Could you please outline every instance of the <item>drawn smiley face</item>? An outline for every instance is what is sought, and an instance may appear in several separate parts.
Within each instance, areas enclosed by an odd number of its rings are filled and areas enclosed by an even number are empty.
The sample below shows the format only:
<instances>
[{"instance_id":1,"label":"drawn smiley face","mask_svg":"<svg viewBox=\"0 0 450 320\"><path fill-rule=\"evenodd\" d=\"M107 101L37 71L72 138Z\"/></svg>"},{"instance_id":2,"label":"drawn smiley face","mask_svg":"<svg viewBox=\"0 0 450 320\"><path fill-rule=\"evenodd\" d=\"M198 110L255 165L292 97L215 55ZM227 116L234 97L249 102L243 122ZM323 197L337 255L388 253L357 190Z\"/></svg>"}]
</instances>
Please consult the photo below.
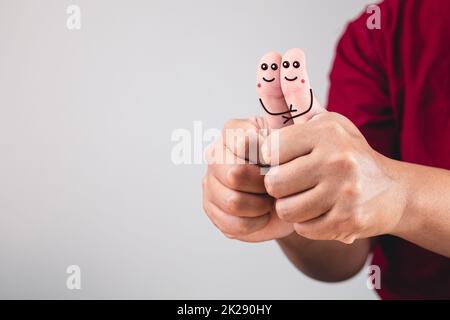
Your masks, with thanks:
<instances>
[{"instance_id":1,"label":"drawn smiley face","mask_svg":"<svg viewBox=\"0 0 450 320\"><path fill-rule=\"evenodd\" d=\"M282 58L281 71L280 69L281 86L283 94L290 109L295 109L298 111L292 113L292 118L297 118L311 111L314 101L313 93L309 81L306 68L305 55L301 49L294 48L285 53Z\"/></svg>"},{"instance_id":2,"label":"drawn smiley face","mask_svg":"<svg viewBox=\"0 0 450 320\"><path fill-rule=\"evenodd\" d=\"M300 63L300 62L296 60L292 62L290 62L286 60L287 61L283 61L282 66L284 69L288 69L291 67L294 69L299 69L301 64ZM292 75L291 79L287 74L283 78L287 81L296 81L298 78L298 74ZM306 80L302 79L302 83L306 82L304 81Z\"/></svg>"},{"instance_id":3,"label":"drawn smiley face","mask_svg":"<svg viewBox=\"0 0 450 320\"><path fill-rule=\"evenodd\" d=\"M276 77L274 76L270 79L268 79L264 76L262 76L262 80L269 83L275 81ZM264 71L268 71L269 67L269 65L265 62L261 64L261 69ZM274 71L277 71L278 69L278 65L276 63L272 63L270 66L270 69Z\"/></svg>"},{"instance_id":4,"label":"drawn smiley face","mask_svg":"<svg viewBox=\"0 0 450 320\"><path fill-rule=\"evenodd\" d=\"M289 114L290 112L287 107L281 88L280 76L281 62L282 59L280 54L275 52L269 52L262 57L257 68L257 89L260 103L263 108L270 116L276 116ZM271 117L268 118L275 121L272 123L274 127L278 127L282 126L284 120L279 119L275 120Z\"/></svg>"},{"instance_id":5,"label":"drawn smiley face","mask_svg":"<svg viewBox=\"0 0 450 320\"><path fill-rule=\"evenodd\" d=\"M280 80L280 76L281 58L280 54L274 52L270 52L262 57L259 63L257 73L257 87L260 94L265 95L271 95L275 94L279 95L281 93L280 86L281 88Z\"/></svg>"},{"instance_id":6,"label":"drawn smiley face","mask_svg":"<svg viewBox=\"0 0 450 320\"><path fill-rule=\"evenodd\" d=\"M300 85L301 84L305 84L306 80L305 79L304 70L302 70L302 64L301 62L297 60L291 61L286 60L282 62L283 74L283 79L289 82L293 82L299 80Z\"/></svg>"}]
</instances>

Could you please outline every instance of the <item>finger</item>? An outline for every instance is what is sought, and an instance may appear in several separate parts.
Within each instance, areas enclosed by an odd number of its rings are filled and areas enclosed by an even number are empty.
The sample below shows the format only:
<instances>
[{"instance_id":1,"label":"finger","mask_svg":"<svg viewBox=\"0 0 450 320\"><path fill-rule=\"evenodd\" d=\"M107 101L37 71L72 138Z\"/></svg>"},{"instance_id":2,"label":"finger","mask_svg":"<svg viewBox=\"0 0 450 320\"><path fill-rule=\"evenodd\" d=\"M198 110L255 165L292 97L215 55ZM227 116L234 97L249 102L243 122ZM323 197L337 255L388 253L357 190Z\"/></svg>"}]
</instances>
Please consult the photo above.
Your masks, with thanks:
<instances>
[{"instance_id":1,"label":"finger","mask_svg":"<svg viewBox=\"0 0 450 320\"><path fill-rule=\"evenodd\" d=\"M259 150L259 145L263 138L260 134L265 132L264 130L260 130L256 123L247 119L233 119L226 122L222 131L222 138L225 145L231 152L241 159L249 160L252 163L258 164L260 159Z\"/></svg>"},{"instance_id":2,"label":"finger","mask_svg":"<svg viewBox=\"0 0 450 320\"><path fill-rule=\"evenodd\" d=\"M310 122L296 124L295 126L291 126L280 129L270 135L265 140L261 147L261 161L274 166L286 163L296 158L312 153L320 138L317 129L320 125L320 121L308 121Z\"/></svg>"},{"instance_id":3,"label":"finger","mask_svg":"<svg viewBox=\"0 0 450 320\"><path fill-rule=\"evenodd\" d=\"M307 191L288 197L276 200L275 207L277 214L282 220L294 223L300 223L308 221L321 216L332 208L334 201L333 195L330 195L327 189L324 185L321 184Z\"/></svg>"},{"instance_id":4,"label":"finger","mask_svg":"<svg viewBox=\"0 0 450 320\"><path fill-rule=\"evenodd\" d=\"M271 211L273 207L273 198L267 195L260 195L248 193L232 190L221 184L219 180L212 175L208 177L208 186L212 191L210 194L210 200L223 211L230 215L242 217L256 217L264 215Z\"/></svg>"},{"instance_id":5,"label":"finger","mask_svg":"<svg viewBox=\"0 0 450 320\"><path fill-rule=\"evenodd\" d=\"M211 172L222 184L231 189L238 191L259 194L267 194L264 184L264 177L261 173L260 167L252 164L213 164L209 166ZM235 156L225 147L224 153L230 153L229 157Z\"/></svg>"},{"instance_id":6,"label":"finger","mask_svg":"<svg viewBox=\"0 0 450 320\"><path fill-rule=\"evenodd\" d=\"M270 127L276 129L292 124L294 123L290 118L290 113L282 93L280 82L280 76L281 54L274 52L269 52L262 57L259 62L256 75L257 87L257 91L260 103L265 112L268 123Z\"/></svg>"},{"instance_id":7,"label":"finger","mask_svg":"<svg viewBox=\"0 0 450 320\"><path fill-rule=\"evenodd\" d=\"M272 167L265 177L265 186L268 193L272 196L278 199L306 191L318 185L321 176L318 167L319 159L314 155L308 155L306 156L297 158L279 166Z\"/></svg>"},{"instance_id":8,"label":"finger","mask_svg":"<svg viewBox=\"0 0 450 320\"><path fill-rule=\"evenodd\" d=\"M304 123L297 123L293 126L289 126L275 131L266 138L260 149L261 157L261 161L274 166L288 162L298 157L302 157L311 153L321 144L327 143L333 145L334 138L338 138L343 134L352 134L360 138L360 133L356 127L346 118L338 114L331 112L325 112L316 115L308 121Z\"/></svg>"},{"instance_id":9,"label":"finger","mask_svg":"<svg viewBox=\"0 0 450 320\"><path fill-rule=\"evenodd\" d=\"M294 228L297 233L302 236L309 239L314 240L335 240L337 234L333 216L330 211L323 215L314 219L305 222L299 223L294 223Z\"/></svg>"},{"instance_id":10,"label":"finger","mask_svg":"<svg viewBox=\"0 0 450 320\"><path fill-rule=\"evenodd\" d=\"M212 174L224 185L231 189L238 191L260 194L267 194L264 184L264 175L261 174L261 170L259 166L248 163L240 163L242 159L240 159L230 151L227 147L221 143L207 152L206 153L206 160L208 163L208 167ZM223 154L223 158L228 159L228 162L218 162L214 161L216 157L213 153L219 148L222 150L218 151Z\"/></svg>"},{"instance_id":11,"label":"finger","mask_svg":"<svg viewBox=\"0 0 450 320\"><path fill-rule=\"evenodd\" d=\"M254 218L244 217L238 217L230 215L224 212L219 208L211 202L207 202L204 206L205 211L208 216L215 226L225 234L229 236L244 236L258 231L265 227L268 223L270 218L269 214L262 216Z\"/></svg>"},{"instance_id":12,"label":"finger","mask_svg":"<svg viewBox=\"0 0 450 320\"><path fill-rule=\"evenodd\" d=\"M249 242L260 242L284 238L288 236L294 232L293 224L280 220L275 211L270 213L270 219L268 223L264 227L264 229L259 230L253 233L243 236L236 238L242 241Z\"/></svg>"},{"instance_id":13,"label":"finger","mask_svg":"<svg viewBox=\"0 0 450 320\"><path fill-rule=\"evenodd\" d=\"M280 72L281 86L286 103L289 109L296 111L291 111L291 116L295 124L296 123L304 123L314 115L325 111L315 97L312 89L310 83L306 67L306 61L304 52L300 49L295 48L288 51L282 57L282 64Z\"/></svg>"}]
</instances>

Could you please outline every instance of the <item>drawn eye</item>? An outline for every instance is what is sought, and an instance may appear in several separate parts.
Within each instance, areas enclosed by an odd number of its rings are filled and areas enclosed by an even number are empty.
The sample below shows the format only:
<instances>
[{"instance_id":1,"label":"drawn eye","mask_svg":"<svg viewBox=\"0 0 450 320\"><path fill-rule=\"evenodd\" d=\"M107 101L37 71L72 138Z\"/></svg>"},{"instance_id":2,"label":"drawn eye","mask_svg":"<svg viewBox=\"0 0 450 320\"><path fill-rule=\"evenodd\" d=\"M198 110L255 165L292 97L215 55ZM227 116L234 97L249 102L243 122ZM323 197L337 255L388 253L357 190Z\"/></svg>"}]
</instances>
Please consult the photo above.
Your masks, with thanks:
<instances>
[{"instance_id":1,"label":"drawn eye","mask_svg":"<svg viewBox=\"0 0 450 320\"><path fill-rule=\"evenodd\" d=\"M265 71L266 70L268 70L268 65L265 63L264 62L261 66L261 69Z\"/></svg>"},{"instance_id":2,"label":"drawn eye","mask_svg":"<svg viewBox=\"0 0 450 320\"><path fill-rule=\"evenodd\" d=\"M289 69L290 63L288 61L284 61L283 63L283 67L287 69L288 67Z\"/></svg>"},{"instance_id":3,"label":"drawn eye","mask_svg":"<svg viewBox=\"0 0 450 320\"><path fill-rule=\"evenodd\" d=\"M278 65L275 63L274 62L271 66L271 69L275 71L278 69Z\"/></svg>"},{"instance_id":4,"label":"drawn eye","mask_svg":"<svg viewBox=\"0 0 450 320\"><path fill-rule=\"evenodd\" d=\"M293 67L297 69L298 68L300 67L300 63L298 61L294 61L293 63Z\"/></svg>"}]
</instances>

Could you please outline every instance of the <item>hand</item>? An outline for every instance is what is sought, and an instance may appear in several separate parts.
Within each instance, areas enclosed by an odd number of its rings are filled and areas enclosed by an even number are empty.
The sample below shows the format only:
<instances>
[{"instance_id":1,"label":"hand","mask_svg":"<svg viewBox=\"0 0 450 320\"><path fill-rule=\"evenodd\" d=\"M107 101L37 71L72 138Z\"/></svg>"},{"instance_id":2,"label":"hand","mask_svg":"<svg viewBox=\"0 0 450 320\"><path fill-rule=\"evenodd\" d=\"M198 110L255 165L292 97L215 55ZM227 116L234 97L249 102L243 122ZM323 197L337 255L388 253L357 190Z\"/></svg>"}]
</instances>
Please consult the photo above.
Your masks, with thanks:
<instances>
[{"instance_id":1,"label":"hand","mask_svg":"<svg viewBox=\"0 0 450 320\"><path fill-rule=\"evenodd\" d=\"M236 164L241 159L249 159L249 140L244 144L245 150L239 152L234 145L234 139L228 139L225 133L221 139L207 152L208 170L203 182L203 201L204 209L215 225L228 237L250 242L257 242L282 238L292 234L294 230L292 223L285 222L279 219L273 207L274 199L268 195L264 186L264 179L258 159L252 159L244 164ZM266 117L246 120L231 120L225 125L224 132L242 130L253 132L256 137L262 130L277 129L293 123L301 123L320 112L325 112L313 95L306 69L306 60L303 51L299 49L291 49L282 57L279 53L272 52L265 54L261 59L258 65L256 77L257 83L257 92L262 106L266 113ZM220 154L227 161L214 164L212 159L217 158L213 154Z\"/></svg>"},{"instance_id":2,"label":"hand","mask_svg":"<svg viewBox=\"0 0 450 320\"><path fill-rule=\"evenodd\" d=\"M265 179L266 191L276 199L275 207L278 215L282 220L294 223L294 229L301 236L315 240L337 240L349 244L360 238L365 238L392 232L402 217L406 203L406 196L394 168L393 161L383 156L372 149L357 128L346 118L338 114L325 112L315 116L306 123L298 123L279 130L279 145L270 147L266 143L262 147L262 155L266 162L274 165ZM278 155L279 165L272 160L275 151Z\"/></svg>"},{"instance_id":3,"label":"hand","mask_svg":"<svg viewBox=\"0 0 450 320\"><path fill-rule=\"evenodd\" d=\"M203 181L203 207L209 218L223 234L230 238L250 242L259 242L286 237L294 232L292 224L281 221L273 210L274 199L267 194L264 184L264 178L257 157L252 159L249 150L251 146L258 146L258 142L253 144L252 139L257 139L257 134L268 126L266 121L261 118L245 120L229 120L225 125L222 136L206 153L206 158L208 162L208 169ZM240 131L242 133L246 131L255 135L249 134L242 149L239 144L234 144L234 134ZM259 149L254 154L259 155Z\"/></svg>"}]
</instances>

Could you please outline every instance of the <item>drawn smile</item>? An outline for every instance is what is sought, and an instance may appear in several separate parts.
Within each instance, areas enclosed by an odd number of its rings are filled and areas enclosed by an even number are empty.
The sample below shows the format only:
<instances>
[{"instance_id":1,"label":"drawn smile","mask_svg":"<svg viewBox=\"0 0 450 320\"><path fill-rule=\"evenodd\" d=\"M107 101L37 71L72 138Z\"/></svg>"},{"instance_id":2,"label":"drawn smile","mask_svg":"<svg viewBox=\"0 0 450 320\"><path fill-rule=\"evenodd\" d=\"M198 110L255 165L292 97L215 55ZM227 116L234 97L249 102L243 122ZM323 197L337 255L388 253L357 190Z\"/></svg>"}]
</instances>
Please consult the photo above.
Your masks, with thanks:
<instances>
[{"instance_id":1,"label":"drawn smile","mask_svg":"<svg viewBox=\"0 0 450 320\"><path fill-rule=\"evenodd\" d=\"M311 111L311 110L313 106L314 98L313 91L314 90L310 89L310 104L307 110L296 115L292 115L291 113L295 113L298 110L294 108L292 104L289 106L289 110L288 111L280 112L272 112L267 109L262 100L263 99L259 99L260 103L265 111L269 114L273 116L280 115L284 119L283 124L285 124L291 120L301 116ZM288 114L290 115L285 115Z\"/></svg>"},{"instance_id":2,"label":"drawn smile","mask_svg":"<svg viewBox=\"0 0 450 320\"><path fill-rule=\"evenodd\" d=\"M290 110L289 110L282 112L272 112L267 109L263 102L261 98L259 100L261 105L265 111L269 114L273 116L277 115L281 115L290 114L292 112L297 112L297 111L295 108L294 110L291 104ZM286 120L285 122L289 121L290 120ZM284 115L283 118L286 118Z\"/></svg>"},{"instance_id":3,"label":"drawn smile","mask_svg":"<svg viewBox=\"0 0 450 320\"><path fill-rule=\"evenodd\" d=\"M291 79L286 76L284 78L288 81L294 81L298 79L297 75L296 77Z\"/></svg>"},{"instance_id":4,"label":"drawn smile","mask_svg":"<svg viewBox=\"0 0 450 320\"><path fill-rule=\"evenodd\" d=\"M301 116L307 113L312 110L314 99L313 91L314 90L310 89L310 103L308 109L296 115L292 115L291 113L294 113L298 111L292 104L289 106L289 110L282 112L271 112L264 104L261 98L259 100L261 105L265 111L269 114L273 116L280 115L284 120L283 124L285 124L291 120Z\"/></svg>"},{"instance_id":5,"label":"drawn smile","mask_svg":"<svg viewBox=\"0 0 450 320\"><path fill-rule=\"evenodd\" d=\"M271 81L272 83L275 79L275 77L270 80L269 80L264 77L263 76L263 80L270 83Z\"/></svg>"}]
</instances>

